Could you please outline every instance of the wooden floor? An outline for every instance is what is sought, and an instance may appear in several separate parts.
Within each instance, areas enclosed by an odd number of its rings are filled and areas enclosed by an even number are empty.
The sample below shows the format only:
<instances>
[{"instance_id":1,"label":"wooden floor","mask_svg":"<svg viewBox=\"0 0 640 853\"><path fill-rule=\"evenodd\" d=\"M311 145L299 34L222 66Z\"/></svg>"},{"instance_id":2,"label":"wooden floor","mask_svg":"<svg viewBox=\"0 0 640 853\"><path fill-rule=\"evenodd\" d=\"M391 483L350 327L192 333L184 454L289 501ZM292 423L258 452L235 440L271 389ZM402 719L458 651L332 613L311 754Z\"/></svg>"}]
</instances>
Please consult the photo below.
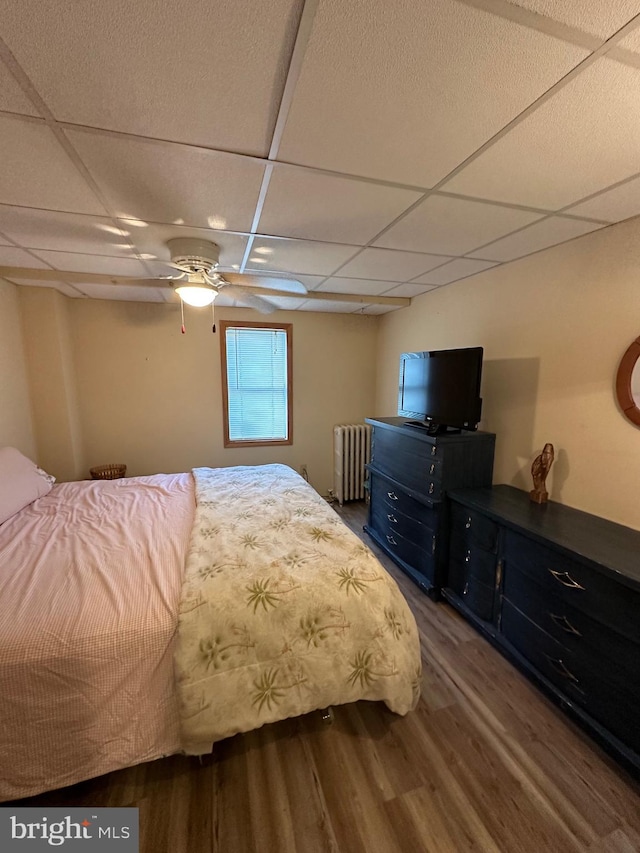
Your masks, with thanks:
<instances>
[{"instance_id":1,"label":"wooden floor","mask_svg":"<svg viewBox=\"0 0 640 853\"><path fill-rule=\"evenodd\" d=\"M446 604L434 604L385 557L380 557L403 590L415 614L421 634L424 666L422 697L417 710L401 719L375 703L336 707L334 724L324 722L319 713L273 725L217 744L213 754L202 760L175 756L16 803L22 805L136 806L140 809L141 853L316 853L365 853L490 851L494 853L595 851L640 852L640 788ZM347 505L342 512L346 522L362 537L363 505Z\"/></svg>"}]
</instances>

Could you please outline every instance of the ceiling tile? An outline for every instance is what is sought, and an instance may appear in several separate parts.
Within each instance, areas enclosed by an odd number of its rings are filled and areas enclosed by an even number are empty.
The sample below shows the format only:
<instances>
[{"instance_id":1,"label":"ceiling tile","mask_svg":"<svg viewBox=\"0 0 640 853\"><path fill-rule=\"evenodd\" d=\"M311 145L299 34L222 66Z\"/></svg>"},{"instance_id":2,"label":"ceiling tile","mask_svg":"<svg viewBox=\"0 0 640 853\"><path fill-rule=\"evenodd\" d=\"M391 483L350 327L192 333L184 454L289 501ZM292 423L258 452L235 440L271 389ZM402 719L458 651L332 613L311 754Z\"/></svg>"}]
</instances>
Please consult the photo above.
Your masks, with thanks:
<instances>
[{"instance_id":1,"label":"ceiling tile","mask_svg":"<svg viewBox=\"0 0 640 853\"><path fill-rule=\"evenodd\" d=\"M640 214L640 177L631 180L613 189L604 192L589 200L570 208L566 212L582 216L605 220L609 222L617 222Z\"/></svg>"},{"instance_id":2,"label":"ceiling tile","mask_svg":"<svg viewBox=\"0 0 640 853\"><path fill-rule=\"evenodd\" d=\"M77 284L76 286L79 291L92 298L108 300L143 302L165 302L166 300L162 289L158 288L137 287L133 285L85 284Z\"/></svg>"},{"instance_id":3,"label":"ceiling tile","mask_svg":"<svg viewBox=\"0 0 640 853\"><path fill-rule=\"evenodd\" d=\"M283 106L289 110L263 205L246 272L285 274L325 293L414 296L601 227L601 223L640 215L640 70L630 50L640 55L640 27L556 92L444 186L410 210L423 194L587 56L587 47L609 36L640 10L640 0L604 4L595 0L513 0L510 12L506 0L404 0L400 5L378 0L319 0L301 68L296 60ZM0 0L2 37L52 111L94 180L88 182L0 59L0 264L145 277L171 275L167 239L191 235L216 242L221 248L221 271L238 270L244 259L266 165L268 155L303 0L272 0L267 4L200 0L55 2ZM291 297L273 297L282 310L385 314L396 307ZM177 298L171 289L87 285L84 289L92 298L164 301ZM76 286L35 281L31 283L81 297ZM95 181L109 211L91 191ZM562 211L550 219L533 210ZM224 294L216 304L238 304Z\"/></svg>"},{"instance_id":4,"label":"ceiling tile","mask_svg":"<svg viewBox=\"0 0 640 853\"><path fill-rule=\"evenodd\" d=\"M49 128L44 123L0 115L0 158L2 165L0 172L0 203L85 213L105 214L104 210Z\"/></svg>"},{"instance_id":5,"label":"ceiling tile","mask_svg":"<svg viewBox=\"0 0 640 853\"><path fill-rule=\"evenodd\" d=\"M125 236L117 233L110 219L91 216L0 205L0 230L16 243L26 248L60 250L74 253L97 254L116 256L133 256L133 251Z\"/></svg>"},{"instance_id":6,"label":"ceiling tile","mask_svg":"<svg viewBox=\"0 0 640 853\"><path fill-rule=\"evenodd\" d=\"M136 4L126 0L84 0L80 3L43 3L39 0L1 0L0 11L4 39L58 120L253 154L267 155L301 7L301 0L269 0L268 4L242 0L229 3L191 0L187 3L176 0L137 0Z\"/></svg>"},{"instance_id":7,"label":"ceiling tile","mask_svg":"<svg viewBox=\"0 0 640 853\"><path fill-rule=\"evenodd\" d=\"M155 142L76 131L67 131L67 135L102 191L116 217L163 223L174 223L227 230L250 230L265 166L256 160L187 146Z\"/></svg>"},{"instance_id":8,"label":"ceiling tile","mask_svg":"<svg viewBox=\"0 0 640 853\"><path fill-rule=\"evenodd\" d=\"M43 269L47 268L46 264L31 254L18 247L0 245L0 265L4 266L8 266Z\"/></svg>"},{"instance_id":9,"label":"ceiling tile","mask_svg":"<svg viewBox=\"0 0 640 853\"><path fill-rule=\"evenodd\" d=\"M427 292L431 290L436 289L436 285L429 285L413 282L408 282L397 285L393 288L385 292L385 296L392 296L407 297L412 298Z\"/></svg>"},{"instance_id":10,"label":"ceiling tile","mask_svg":"<svg viewBox=\"0 0 640 853\"><path fill-rule=\"evenodd\" d=\"M246 236L221 232L209 229L203 229L161 224L143 224L137 220L129 221L122 218L119 222L124 230L129 233L129 238L145 261L150 261L150 267L158 274L170 274L175 271L170 268L153 264L153 259L170 261L170 253L166 244L169 239L180 237L192 237L216 242L220 249L220 269L238 269L241 263L247 240Z\"/></svg>"},{"instance_id":11,"label":"ceiling tile","mask_svg":"<svg viewBox=\"0 0 640 853\"><path fill-rule=\"evenodd\" d=\"M351 261L339 270L341 276L368 279L403 282L419 275L451 259L447 256L443 256L405 252L391 249L373 248L366 248Z\"/></svg>"},{"instance_id":12,"label":"ceiling tile","mask_svg":"<svg viewBox=\"0 0 640 853\"><path fill-rule=\"evenodd\" d=\"M465 194L553 210L561 208L640 171L640 116L637 107L640 96L640 70L601 58L588 67L446 184L445 189Z\"/></svg>"},{"instance_id":13,"label":"ceiling tile","mask_svg":"<svg viewBox=\"0 0 640 853\"><path fill-rule=\"evenodd\" d=\"M105 274L117 276L138 276L143 277L147 276L147 271L141 262L134 258L112 257L54 251L38 250L33 252L45 262L55 269L76 272L81 272Z\"/></svg>"},{"instance_id":14,"label":"ceiling tile","mask_svg":"<svg viewBox=\"0 0 640 853\"><path fill-rule=\"evenodd\" d=\"M321 291L339 293L345 293L369 295L379 295L396 286L396 282L382 281L369 281L364 279L352 278L333 277L328 279L316 289Z\"/></svg>"},{"instance_id":15,"label":"ceiling tile","mask_svg":"<svg viewBox=\"0 0 640 853\"><path fill-rule=\"evenodd\" d=\"M400 14L397 5L386 0L362 0L346 3L336 0L323 0L319 6L279 151L281 160L425 187L433 186L585 57L587 52L534 30L452 0L403 0Z\"/></svg>"},{"instance_id":16,"label":"ceiling tile","mask_svg":"<svg viewBox=\"0 0 640 853\"><path fill-rule=\"evenodd\" d=\"M326 276L331 274L357 251L359 247L299 240L275 239L258 235L253 243L251 255L246 265L246 271L266 272L275 271ZM257 260L267 259L265 264L258 264Z\"/></svg>"},{"instance_id":17,"label":"ceiling tile","mask_svg":"<svg viewBox=\"0 0 640 853\"><path fill-rule=\"evenodd\" d=\"M351 303L328 300L307 300L296 310L305 311L309 311L327 313L354 313L360 309L360 306L355 306Z\"/></svg>"},{"instance_id":18,"label":"ceiling tile","mask_svg":"<svg viewBox=\"0 0 640 853\"><path fill-rule=\"evenodd\" d=\"M508 0L513 4L589 33L606 38L612 35L632 18L640 12L640 0L618 0L614 3L608 3L601 0L546 0Z\"/></svg>"},{"instance_id":19,"label":"ceiling tile","mask_svg":"<svg viewBox=\"0 0 640 853\"><path fill-rule=\"evenodd\" d=\"M633 30L617 43L617 47L623 48L635 52L640 52L640 27Z\"/></svg>"},{"instance_id":20,"label":"ceiling tile","mask_svg":"<svg viewBox=\"0 0 640 853\"><path fill-rule=\"evenodd\" d=\"M392 311L399 310L405 306L383 305L367 305L362 308L358 313L370 315L380 315L388 313Z\"/></svg>"},{"instance_id":21,"label":"ceiling tile","mask_svg":"<svg viewBox=\"0 0 640 853\"><path fill-rule=\"evenodd\" d=\"M376 241L373 245L399 249L455 255L462 254L541 218L542 214L468 200L436 195L432 195L391 228Z\"/></svg>"},{"instance_id":22,"label":"ceiling tile","mask_svg":"<svg viewBox=\"0 0 640 853\"><path fill-rule=\"evenodd\" d=\"M511 235L499 240L475 253L485 259L506 262L532 253L548 247L562 243L602 227L595 223L554 216L532 225L515 234Z\"/></svg>"},{"instance_id":23,"label":"ceiling tile","mask_svg":"<svg viewBox=\"0 0 640 853\"><path fill-rule=\"evenodd\" d=\"M0 59L0 110L4 110L25 115L37 116L38 112L29 99L23 92L13 76L4 63Z\"/></svg>"},{"instance_id":24,"label":"ceiling tile","mask_svg":"<svg viewBox=\"0 0 640 853\"><path fill-rule=\"evenodd\" d=\"M82 294L72 286L63 281L53 282L55 281L49 281L45 282L37 280L13 280L13 283L19 286L32 287L41 287L50 288L58 291L69 297L75 298L82 297Z\"/></svg>"},{"instance_id":25,"label":"ceiling tile","mask_svg":"<svg viewBox=\"0 0 640 853\"><path fill-rule=\"evenodd\" d=\"M239 309L244 309L250 312L247 319L250 317L255 320L262 320L268 322L271 315L267 314L260 315L256 310L245 304L241 300L233 298L222 291L215 301L216 308L231 307ZM306 300L303 298L284 298L269 296L268 301L280 310L298 310L299 306Z\"/></svg>"},{"instance_id":26,"label":"ceiling tile","mask_svg":"<svg viewBox=\"0 0 640 853\"><path fill-rule=\"evenodd\" d=\"M421 277L418 281L435 285L444 285L476 274L484 270L495 266L495 262L463 258L452 261L432 271Z\"/></svg>"},{"instance_id":27,"label":"ceiling tile","mask_svg":"<svg viewBox=\"0 0 640 853\"><path fill-rule=\"evenodd\" d=\"M294 297L296 298L269 296L267 296L269 302L275 305L282 310L296 310L306 301L304 297Z\"/></svg>"},{"instance_id":28,"label":"ceiling tile","mask_svg":"<svg viewBox=\"0 0 640 853\"><path fill-rule=\"evenodd\" d=\"M364 181L317 173L308 170L281 166L275 168L271 178L259 226L259 232L294 237L364 245L420 197L420 193Z\"/></svg>"}]
</instances>

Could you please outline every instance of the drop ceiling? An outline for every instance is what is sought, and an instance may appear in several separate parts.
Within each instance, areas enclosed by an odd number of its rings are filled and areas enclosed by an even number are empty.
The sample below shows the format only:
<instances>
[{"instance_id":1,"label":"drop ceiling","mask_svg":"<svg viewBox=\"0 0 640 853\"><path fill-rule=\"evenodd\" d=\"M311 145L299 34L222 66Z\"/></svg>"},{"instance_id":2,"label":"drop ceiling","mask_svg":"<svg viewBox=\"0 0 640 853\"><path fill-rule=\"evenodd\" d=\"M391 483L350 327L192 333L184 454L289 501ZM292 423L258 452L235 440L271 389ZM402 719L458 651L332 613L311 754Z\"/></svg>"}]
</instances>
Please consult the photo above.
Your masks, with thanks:
<instances>
[{"instance_id":1,"label":"drop ceiling","mask_svg":"<svg viewBox=\"0 0 640 853\"><path fill-rule=\"evenodd\" d=\"M169 275L167 240L178 236L202 237L219 243L221 270L285 274L332 298L276 297L283 309L380 314L398 308L375 300L387 296L411 298L640 214L640 0L517 0L348 0L163 0L19 0L0 0L0 265L136 276ZM65 282L63 275L48 284L73 298L173 300L171 290ZM362 304L339 300L342 293L362 295ZM235 304L222 293L217 304Z\"/></svg>"}]
</instances>

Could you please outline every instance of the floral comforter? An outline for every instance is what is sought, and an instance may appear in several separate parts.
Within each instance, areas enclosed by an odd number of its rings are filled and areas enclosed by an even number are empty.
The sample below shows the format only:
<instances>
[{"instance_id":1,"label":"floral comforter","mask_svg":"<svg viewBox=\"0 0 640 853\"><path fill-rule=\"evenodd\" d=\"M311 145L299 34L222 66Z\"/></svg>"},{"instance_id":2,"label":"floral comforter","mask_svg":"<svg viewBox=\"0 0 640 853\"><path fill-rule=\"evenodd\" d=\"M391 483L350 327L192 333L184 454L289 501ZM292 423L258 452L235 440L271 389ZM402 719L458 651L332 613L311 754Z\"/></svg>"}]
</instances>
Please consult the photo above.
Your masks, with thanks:
<instances>
[{"instance_id":1,"label":"floral comforter","mask_svg":"<svg viewBox=\"0 0 640 853\"><path fill-rule=\"evenodd\" d=\"M303 478L283 464L195 470L196 512L182 592L175 662L184 751L191 754L209 752L212 742L271 722L359 699L383 700L394 713L405 714L417 704L421 673L419 642L415 620L396 584L365 545L343 523L337 515Z\"/></svg>"}]
</instances>

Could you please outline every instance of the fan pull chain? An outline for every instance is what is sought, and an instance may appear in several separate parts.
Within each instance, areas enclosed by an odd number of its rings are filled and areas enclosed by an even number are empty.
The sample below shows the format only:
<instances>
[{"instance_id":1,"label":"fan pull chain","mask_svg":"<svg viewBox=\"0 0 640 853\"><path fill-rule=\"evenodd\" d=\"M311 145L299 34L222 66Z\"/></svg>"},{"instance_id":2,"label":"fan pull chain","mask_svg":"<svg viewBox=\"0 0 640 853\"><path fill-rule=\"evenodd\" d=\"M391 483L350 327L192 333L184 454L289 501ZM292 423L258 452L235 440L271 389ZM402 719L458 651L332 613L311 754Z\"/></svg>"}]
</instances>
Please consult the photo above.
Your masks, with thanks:
<instances>
[{"instance_id":1,"label":"fan pull chain","mask_svg":"<svg viewBox=\"0 0 640 853\"><path fill-rule=\"evenodd\" d=\"M211 303L212 315L212 333L216 334L215 313L214 306L214 302Z\"/></svg>"},{"instance_id":2,"label":"fan pull chain","mask_svg":"<svg viewBox=\"0 0 640 853\"><path fill-rule=\"evenodd\" d=\"M184 303L181 299L181 333L185 335L186 331L184 320Z\"/></svg>"}]
</instances>

